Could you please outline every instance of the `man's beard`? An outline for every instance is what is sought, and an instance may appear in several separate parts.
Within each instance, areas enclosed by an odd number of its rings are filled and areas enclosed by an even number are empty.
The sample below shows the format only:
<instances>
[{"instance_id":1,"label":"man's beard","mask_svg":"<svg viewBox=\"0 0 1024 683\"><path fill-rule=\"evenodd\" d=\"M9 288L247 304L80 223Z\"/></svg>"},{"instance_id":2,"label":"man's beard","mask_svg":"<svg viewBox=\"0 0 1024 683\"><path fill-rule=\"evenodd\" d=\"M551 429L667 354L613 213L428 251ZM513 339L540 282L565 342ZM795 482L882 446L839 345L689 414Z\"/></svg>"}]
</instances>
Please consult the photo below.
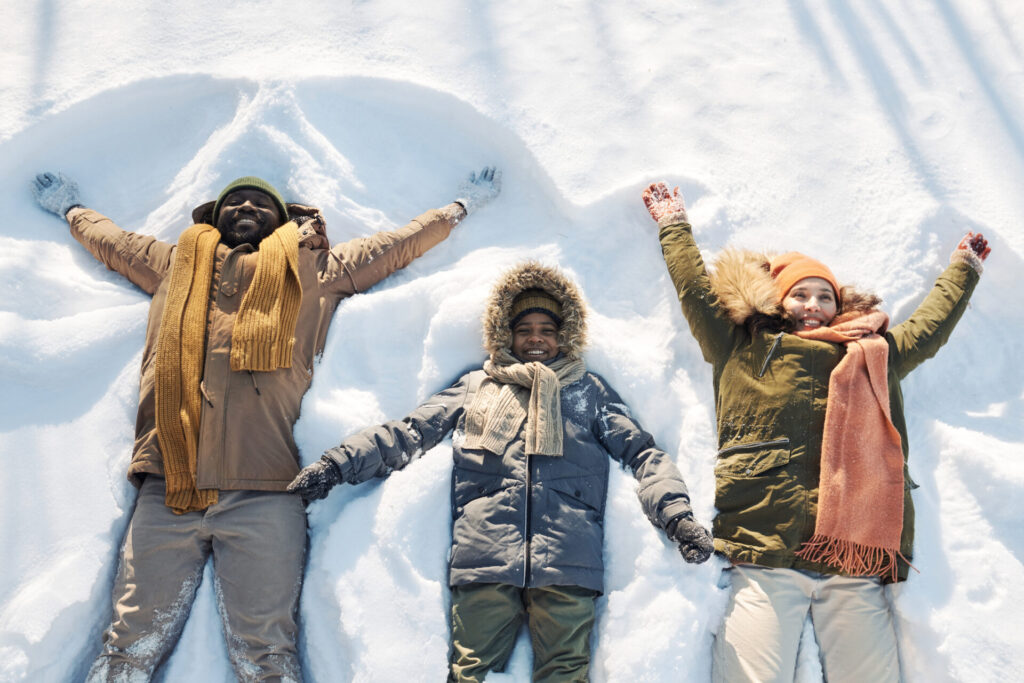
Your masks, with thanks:
<instances>
[{"instance_id":1,"label":"man's beard","mask_svg":"<svg viewBox=\"0 0 1024 683\"><path fill-rule=\"evenodd\" d=\"M217 227L221 234L221 242L231 248L247 243L258 249L260 242L266 237L273 233L276 228L260 223L253 227L243 226L238 226L237 222L233 222L231 226Z\"/></svg>"}]
</instances>

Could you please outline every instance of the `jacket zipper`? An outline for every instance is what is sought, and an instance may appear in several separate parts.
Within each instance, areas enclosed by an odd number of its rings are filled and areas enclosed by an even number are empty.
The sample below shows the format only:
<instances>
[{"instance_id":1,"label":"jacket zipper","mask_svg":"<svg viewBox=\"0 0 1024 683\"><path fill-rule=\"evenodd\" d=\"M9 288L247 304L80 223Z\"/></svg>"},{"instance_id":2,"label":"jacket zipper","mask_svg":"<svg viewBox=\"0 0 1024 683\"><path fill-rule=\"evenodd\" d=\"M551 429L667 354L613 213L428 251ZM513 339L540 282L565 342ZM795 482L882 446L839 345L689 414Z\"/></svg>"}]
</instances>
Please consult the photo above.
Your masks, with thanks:
<instances>
[{"instance_id":1,"label":"jacket zipper","mask_svg":"<svg viewBox=\"0 0 1024 683\"><path fill-rule=\"evenodd\" d=\"M719 456L740 450L745 450L764 447L789 445L790 439L785 437L768 441L753 442L734 445L718 451Z\"/></svg>"},{"instance_id":2,"label":"jacket zipper","mask_svg":"<svg viewBox=\"0 0 1024 683\"><path fill-rule=\"evenodd\" d=\"M525 499L524 542L524 564L523 589L528 586L530 567L530 511L531 489L531 458L529 453L526 453Z\"/></svg>"},{"instance_id":3,"label":"jacket zipper","mask_svg":"<svg viewBox=\"0 0 1024 683\"><path fill-rule=\"evenodd\" d=\"M769 363L774 353L780 344L784 333L780 332L774 337L774 341L768 352L768 353L762 365L758 374L758 378L763 377L767 369Z\"/></svg>"},{"instance_id":4,"label":"jacket zipper","mask_svg":"<svg viewBox=\"0 0 1024 683\"><path fill-rule=\"evenodd\" d=\"M205 385L205 381L201 379L200 384L200 390L203 397L211 409L214 407L213 401L210 397Z\"/></svg>"}]
</instances>

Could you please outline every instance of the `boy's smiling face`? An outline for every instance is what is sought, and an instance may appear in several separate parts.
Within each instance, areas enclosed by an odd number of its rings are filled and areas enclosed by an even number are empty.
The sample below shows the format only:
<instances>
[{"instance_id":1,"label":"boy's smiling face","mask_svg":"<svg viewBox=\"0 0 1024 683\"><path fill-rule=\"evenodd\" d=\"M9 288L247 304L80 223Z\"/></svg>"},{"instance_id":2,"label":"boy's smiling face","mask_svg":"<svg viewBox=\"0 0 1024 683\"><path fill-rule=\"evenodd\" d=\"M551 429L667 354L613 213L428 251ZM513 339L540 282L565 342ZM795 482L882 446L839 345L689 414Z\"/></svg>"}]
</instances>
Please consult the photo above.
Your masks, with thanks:
<instances>
[{"instance_id":1,"label":"boy's smiling face","mask_svg":"<svg viewBox=\"0 0 1024 683\"><path fill-rule=\"evenodd\" d=\"M550 316L541 312L533 312L522 317L513 328L512 353L519 360L525 362L537 361L542 362L555 358L559 353L558 336L558 326Z\"/></svg>"}]
</instances>

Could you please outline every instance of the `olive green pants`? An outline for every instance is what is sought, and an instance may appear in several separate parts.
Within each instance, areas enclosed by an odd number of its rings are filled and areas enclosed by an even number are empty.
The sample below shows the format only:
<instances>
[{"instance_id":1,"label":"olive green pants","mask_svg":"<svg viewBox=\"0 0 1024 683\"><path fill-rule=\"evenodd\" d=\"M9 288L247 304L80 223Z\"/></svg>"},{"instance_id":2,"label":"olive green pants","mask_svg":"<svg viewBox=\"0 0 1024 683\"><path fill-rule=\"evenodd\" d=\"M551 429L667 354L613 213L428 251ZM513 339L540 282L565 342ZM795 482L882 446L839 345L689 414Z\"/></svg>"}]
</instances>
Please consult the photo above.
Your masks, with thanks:
<instances>
[{"instance_id":1,"label":"olive green pants","mask_svg":"<svg viewBox=\"0 0 1024 683\"><path fill-rule=\"evenodd\" d=\"M476 683L483 680L488 671L503 671L512 652L520 626L526 620L533 647L533 682L587 682L590 660L590 636L594 627L596 591L576 586L550 586L526 589L504 584L469 584L451 588L451 648L449 681L460 683Z\"/></svg>"},{"instance_id":2,"label":"olive green pants","mask_svg":"<svg viewBox=\"0 0 1024 683\"><path fill-rule=\"evenodd\" d=\"M176 644L187 619L208 558L213 557L214 586L234 672L239 681L300 681L301 673L296 648L297 626L296 617L302 578L306 540L306 517L301 499L288 493L252 491L220 491L218 502L203 511L176 515L164 504L164 479L150 475L142 485L121 551L120 563L113 589L113 616L111 626L103 633L104 648L89 672L88 682L149 681Z\"/></svg>"}]
</instances>

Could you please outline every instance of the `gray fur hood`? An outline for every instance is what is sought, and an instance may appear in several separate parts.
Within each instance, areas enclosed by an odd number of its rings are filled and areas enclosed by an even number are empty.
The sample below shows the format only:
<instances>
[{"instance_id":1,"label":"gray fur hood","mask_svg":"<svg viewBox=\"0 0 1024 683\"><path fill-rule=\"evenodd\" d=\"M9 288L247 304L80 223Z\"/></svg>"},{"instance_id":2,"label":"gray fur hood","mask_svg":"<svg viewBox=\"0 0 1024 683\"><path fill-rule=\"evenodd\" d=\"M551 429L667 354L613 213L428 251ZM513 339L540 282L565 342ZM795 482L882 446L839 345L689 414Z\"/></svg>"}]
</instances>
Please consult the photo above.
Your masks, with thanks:
<instances>
[{"instance_id":1,"label":"gray fur hood","mask_svg":"<svg viewBox=\"0 0 1024 683\"><path fill-rule=\"evenodd\" d=\"M558 300L562 307L563 323L559 330L559 347L562 353L571 358L580 358L586 343L586 308L580 292L574 283L555 267L546 266L536 261L526 261L515 266L501 275L493 288L483 315L483 345L492 358L501 351L511 353L512 335L509 325L511 308L516 297L523 291L533 288L542 289Z\"/></svg>"},{"instance_id":2,"label":"gray fur hood","mask_svg":"<svg viewBox=\"0 0 1024 683\"><path fill-rule=\"evenodd\" d=\"M757 315L782 320L784 312L773 279L770 274L770 264L773 254L737 249L725 249L709 270L709 277L712 289L730 320L737 325L747 324ZM860 292L849 286L841 285L840 298L841 302L837 317L852 313L864 313L878 308L882 299L872 294Z\"/></svg>"}]
</instances>

